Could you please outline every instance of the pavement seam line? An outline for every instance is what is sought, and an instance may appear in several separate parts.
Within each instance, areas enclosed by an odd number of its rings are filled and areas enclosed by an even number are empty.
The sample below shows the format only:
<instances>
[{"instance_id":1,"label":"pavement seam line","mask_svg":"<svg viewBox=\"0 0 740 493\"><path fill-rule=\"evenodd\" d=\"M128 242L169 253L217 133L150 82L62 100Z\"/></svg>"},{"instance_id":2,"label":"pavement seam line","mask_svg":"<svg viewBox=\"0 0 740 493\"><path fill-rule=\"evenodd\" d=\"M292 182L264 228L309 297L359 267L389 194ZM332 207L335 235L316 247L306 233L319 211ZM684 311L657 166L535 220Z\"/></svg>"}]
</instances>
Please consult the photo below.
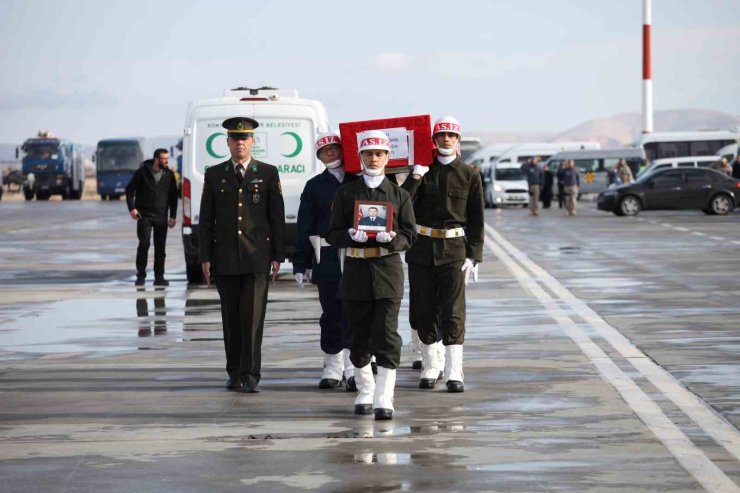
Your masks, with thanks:
<instances>
[{"instance_id":1,"label":"pavement seam line","mask_svg":"<svg viewBox=\"0 0 740 493\"><path fill-rule=\"evenodd\" d=\"M529 269L536 278L546 285L596 330L598 334L626 359L660 391L667 397L700 428L711 437L738 461L740 461L740 432L698 396L689 390L667 371L656 363L613 326L609 324L590 307L577 297L545 270L530 259L492 228L491 235L518 260Z\"/></svg>"},{"instance_id":2,"label":"pavement seam line","mask_svg":"<svg viewBox=\"0 0 740 493\"><path fill-rule=\"evenodd\" d=\"M496 240L507 241L489 225L485 225L489 240L487 246L509 269L523 287L537 298L567 335L576 344L604 378L610 383L653 434L676 459L687 472L692 476L708 491L713 493L740 492L740 488L713 462L667 417L656 403L627 375L618 366L558 305L526 270L513 259Z\"/></svg>"}]
</instances>

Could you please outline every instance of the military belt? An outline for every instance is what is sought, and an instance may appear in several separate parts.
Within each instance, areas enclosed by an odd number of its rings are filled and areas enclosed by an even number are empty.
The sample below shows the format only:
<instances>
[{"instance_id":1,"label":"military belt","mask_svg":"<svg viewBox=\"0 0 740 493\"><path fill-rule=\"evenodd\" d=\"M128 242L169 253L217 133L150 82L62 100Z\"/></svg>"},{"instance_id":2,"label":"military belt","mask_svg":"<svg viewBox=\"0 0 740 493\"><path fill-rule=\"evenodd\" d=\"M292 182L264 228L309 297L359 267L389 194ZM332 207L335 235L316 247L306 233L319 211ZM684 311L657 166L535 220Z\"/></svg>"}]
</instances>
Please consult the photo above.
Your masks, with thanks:
<instances>
[{"instance_id":1,"label":"military belt","mask_svg":"<svg viewBox=\"0 0 740 493\"><path fill-rule=\"evenodd\" d=\"M436 229L421 225L416 224L416 229L417 233L434 238L439 238L443 239L460 237L464 237L465 235L464 229L461 227L450 229Z\"/></svg>"},{"instance_id":2,"label":"military belt","mask_svg":"<svg viewBox=\"0 0 740 493\"><path fill-rule=\"evenodd\" d=\"M351 247L346 249L346 256L353 258L376 258L391 255L396 252L391 252L384 248L380 247L358 248Z\"/></svg>"}]
</instances>

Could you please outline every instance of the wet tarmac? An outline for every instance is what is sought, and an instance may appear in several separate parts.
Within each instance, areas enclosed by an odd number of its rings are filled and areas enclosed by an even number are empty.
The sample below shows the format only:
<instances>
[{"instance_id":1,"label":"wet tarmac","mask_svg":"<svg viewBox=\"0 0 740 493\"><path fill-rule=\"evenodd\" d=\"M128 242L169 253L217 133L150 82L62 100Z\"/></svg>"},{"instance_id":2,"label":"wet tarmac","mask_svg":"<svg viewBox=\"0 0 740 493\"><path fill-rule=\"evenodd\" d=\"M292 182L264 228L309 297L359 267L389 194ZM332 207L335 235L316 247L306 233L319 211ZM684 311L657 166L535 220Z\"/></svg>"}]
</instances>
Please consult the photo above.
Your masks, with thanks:
<instances>
[{"instance_id":1,"label":"wet tarmac","mask_svg":"<svg viewBox=\"0 0 740 493\"><path fill-rule=\"evenodd\" d=\"M736 491L740 478L738 423L740 293L735 274L740 266L740 213L720 218L691 213L651 213L632 219L601 214L586 203L576 218L565 218L555 209L533 219L520 209L487 211L488 245L479 283L468 288L468 327L465 350L465 394L421 390L406 347L398 377L394 419L386 423L352 415L353 393L317 390L321 370L316 289L295 287L287 264L279 281L271 287L264 341L262 394L250 395L224 391L225 378L218 297L214 289L186 286L178 227L169 231L167 265L169 288L133 288L135 229L122 203L0 203L0 470L7 491L147 491L158 492L247 491L466 491L532 492L537 491ZM408 343L407 302L403 302L400 331Z\"/></svg>"}]
</instances>

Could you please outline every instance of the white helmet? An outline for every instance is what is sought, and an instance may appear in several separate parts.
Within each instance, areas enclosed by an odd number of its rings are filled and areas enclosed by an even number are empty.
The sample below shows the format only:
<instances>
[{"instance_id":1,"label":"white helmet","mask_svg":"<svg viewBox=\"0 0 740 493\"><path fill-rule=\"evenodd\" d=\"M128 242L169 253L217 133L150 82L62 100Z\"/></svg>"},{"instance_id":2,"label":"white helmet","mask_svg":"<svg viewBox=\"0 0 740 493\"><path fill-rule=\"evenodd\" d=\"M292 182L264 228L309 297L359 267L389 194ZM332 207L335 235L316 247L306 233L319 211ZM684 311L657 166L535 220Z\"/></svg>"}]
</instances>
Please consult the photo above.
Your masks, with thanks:
<instances>
[{"instance_id":1,"label":"white helmet","mask_svg":"<svg viewBox=\"0 0 740 493\"><path fill-rule=\"evenodd\" d=\"M438 133L446 132L455 133L461 138L461 134L462 128L460 124L454 117L450 116L445 116L438 119L435 123L433 129L433 136Z\"/></svg>"},{"instance_id":2,"label":"white helmet","mask_svg":"<svg viewBox=\"0 0 740 493\"><path fill-rule=\"evenodd\" d=\"M341 140L339 135L335 132L327 132L319 135L315 142L315 152L318 158L319 150L324 147L333 144L341 145Z\"/></svg>"},{"instance_id":3,"label":"white helmet","mask_svg":"<svg viewBox=\"0 0 740 493\"><path fill-rule=\"evenodd\" d=\"M383 150L390 153L391 149L389 137L383 132L379 130L370 130L368 131L362 132L357 135L358 143L358 152L360 153L365 150Z\"/></svg>"}]
</instances>

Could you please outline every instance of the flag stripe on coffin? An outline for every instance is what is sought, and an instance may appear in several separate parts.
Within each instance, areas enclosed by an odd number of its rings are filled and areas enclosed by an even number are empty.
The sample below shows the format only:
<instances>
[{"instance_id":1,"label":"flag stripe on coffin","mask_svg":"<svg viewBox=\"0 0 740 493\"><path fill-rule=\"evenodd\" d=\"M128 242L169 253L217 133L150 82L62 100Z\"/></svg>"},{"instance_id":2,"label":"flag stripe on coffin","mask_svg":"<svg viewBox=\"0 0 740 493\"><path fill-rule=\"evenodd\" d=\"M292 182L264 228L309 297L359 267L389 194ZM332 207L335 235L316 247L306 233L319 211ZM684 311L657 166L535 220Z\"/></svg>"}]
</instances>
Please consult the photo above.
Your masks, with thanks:
<instances>
[{"instance_id":1,"label":"flag stripe on coffin","mask_svg":"<svg viewBox=\"0 0 740 493\"><path fill-rule=\"evenodd\" d=\"M409 154L413 156L414 163L409 163L409 158L397 159L391 159L387 167L391 170L402 168L398 171L405 171L405 167L411 164L430 165L433 160L433 144L431 134L431 119L430 115L411 116L343 123L339 123L343 152L343 159L345 170L351 173L359 173L361 169L358 152L357 134L364 131L373 130L393 129L401 127L413 132L413 148L409 150Z\"/></svg>"}]
</instances>

